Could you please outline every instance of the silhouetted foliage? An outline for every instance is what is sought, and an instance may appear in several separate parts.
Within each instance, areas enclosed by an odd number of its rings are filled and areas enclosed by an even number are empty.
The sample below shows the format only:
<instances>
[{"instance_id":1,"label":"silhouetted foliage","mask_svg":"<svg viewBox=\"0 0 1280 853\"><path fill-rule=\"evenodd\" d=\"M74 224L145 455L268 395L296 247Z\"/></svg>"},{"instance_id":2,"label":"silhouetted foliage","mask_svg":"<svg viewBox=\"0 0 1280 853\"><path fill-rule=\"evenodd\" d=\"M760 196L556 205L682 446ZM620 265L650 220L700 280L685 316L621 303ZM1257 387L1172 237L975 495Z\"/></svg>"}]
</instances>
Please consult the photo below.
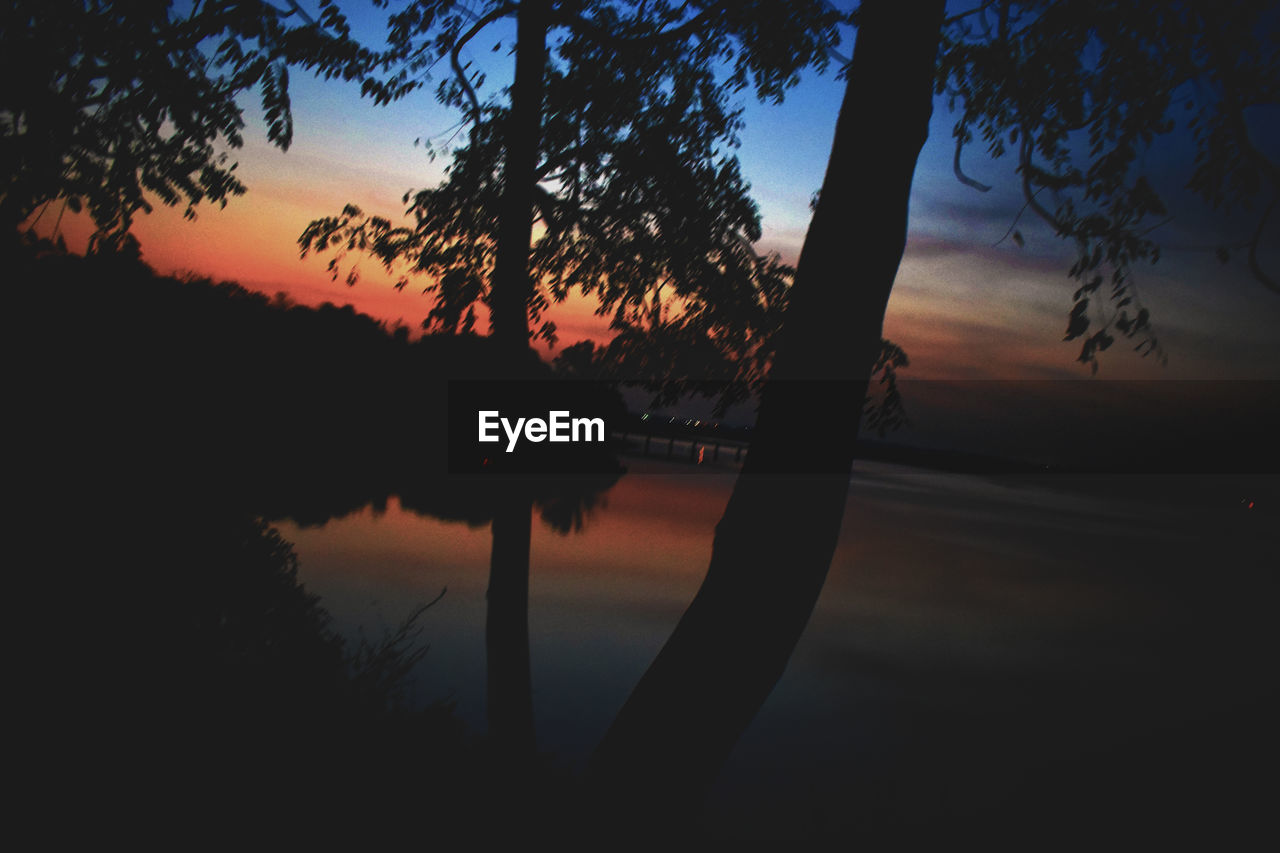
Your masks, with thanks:
<instances>
[{"instance_id":1,"label":"silhouetted foliage","mask_svg":"<svg viewBox=\"0 0 1280 853\"><path fill-rule=\"evenodd\" d=\"M575 290L594 297L618 334L611 356L635 377L703 378L698 372L714 368L714 378L760 379L791 272L776 256L760 257L751 247L760 236L759 216L734 154L741 122L730 95L748 86L760 97L779 100L804 66L823 65L838 15L823 3L574 3L550 4L538 37L552 46L543 79L530 91L539 120L535 137L519 140L534 147L533 188L529 212L541 229L531 247L521 247L531 284L520 303L532 319L535 335L554 342L557 330L542 313ZM401 288L418 276L435 299L428 327L470 331L482 306L491 308L504 194L510 170L511 110L495 98L480 102L478 72L461 67L457 52L498 18L523 14L527 4L494 2L466 17L452 3L418 3L391 19L389 62L404 64L388 85L394 89L419 84L415 74L448 57L456 73L438 86L441 102L466 110L471 126L468 142L453 152L447 180L436 188L406 193L408 226L348 206L340 215L314 221L299 240L304 251L332 251L335 278L347 251L371 254L400 275Z\"/></svg>"},{"instance_id":2,"label":"silhouetted foliage","mask_svg":"<svg viewBox=\"0 0 1280 853\"><path fill-rule=\"evenodd\" d=\"M1081 282L1067 337L1088 335L1103 270L1110 272L1116 315L1086 340L1080 360L1093 365L1114 334L1149 335L1149 315L1136 304L1128 266L1155 253L1142 228L1163 203L1133 169L1135 150L1166 127L1163 109L1176 101L1154 73L1179 34L1190 37L1193 73L1207 64L1217 76L1192 187L1219 204L1245 197L1275 172L1240 133L1241 77L1263 73L1249 99L1273 94L1274 51L1255 41L1258 5L1230 6L1242 23L1220 28L1202 4L972 3L950 21L943 62L957 77L933 76L937 23L916 8L868 0L835 153L795 281L810 301L789 300L787 323L775 326L783 279L744 248L754 214L725 149L734 132L721 87L667 48L691 40L701 63L738 57L728 89L756 75L752 50L722 55L734 32L778 68L823 45L811 32L796 52L780 34L823 17L819 4L646 4L659 18L628 17L603 4L536 4L567 32L535 100L545 118L530 205L548 229L527 259L546 273L520 307L525 318L573 287L601 295L627 344L654 339L699 366L726 352L762 354L775 330L791 345L762 410L762 430L716 535L708 581L621 721L600 797L629 791L609 804L659 832L689 813L783 670L821 589L840 528L863 388L871 371L900 366L903 357L880 338L880 322L905 241L906 203L934 83L965 102L959 146L977 129L999 155L1006 133L1019 148L1027 205L1077 241ZM375 500L431 466L433 371L445 357L478 376L542 370L467 334L413 342L343 308L303 309L220 284L159 280L142 267L134 245L123 239L97 245L127 250L82 260L51 252L16 263L14 314L36 341L21 356L54 381L21 411L46 430L38 449L65 501L113 532L72 525L76 548L49 538L36 565L76 591L105 574L129 591L91 602L151 641L184 638L170 647L120 644L114 634L82 636L100 672L94 686L119 687L114 668L130 669L132 692L84 689L111 753L102 787L131 759L145 781L110 793L204 825L245 797L269 801L286 823L300 803L413 813L425 803L490 834L493 813L520 824L508 806L545 790L496 772L458 737L452 720L396 713L392 685L406 658L397 642L355 656L372 667L361 676L294 575L290 550L254 517L295 511L298 490L313 498L315 520L335 511L329 486L358 482ZM391 52L413 74L446 57L458 72L441 97L470 109L475 125L450 184L413 200L412 214L444 230L396 229L352 211L308 236L398 258L438 278L437 326L466 330L497 288L483 277L498 264L490 203L506 208L510 186L498 141L502 108L480 103L456 50L514 4L472 12L452 3L417 3L394 20ZM274 139L288 139L282 67L229 53L250 85L263 84ZM412 504L478 523L492 517L492 492L456 494L435 479ZM1016 829L1077 816L1055 804L1096 779L1073 764L1040 807L1013 820ZM224 172L211 185L191 184L188 171L154 191L188 203L233 192ZM99 205L110 230L142 206L125 162L123 191ZM635 111L621 117L556 99L579 88L614 97ZM543 516L569 530L597 492L574 504L550 495ZM685 186L649 186L645 162L620 178L603 170L650 158ZM821 457L836 474L808 481L767 477ZM586 348L564 353L565 370L598 374L600 357ZM1139 821L1159 820L1168 784L1140 795ZM1132 766L1174 765L1159 742L1138 748ZM398 76L368 84L374 98L388 100L416 82ZM1119 812L1131 802L1121 784L1105 778L1103 804ZM1088 164L1074 164L1073 132L1092 136ZM789 76L754 77L759 92L776 97ZM697 226L718 239L712 256L688 242ZM625 76L634 67L670 83L647 90ZM655 292L673 287L686 301L667 314ZM1246 248L1253 263L1271 204ZM529 520L527 494L514 494L515 514ZM702 123L689 131L674 120L677 108ZM434 776L419 778L414 757L433 762ZM1247 48L1233 61L1225 48L1238 36ZM1212 717L1224 730L1238 720L1230 710ZM1038 191L1067 199L1050 212ZM528 547L528 525L505 543ZM26 191L16 182L5 193L16 204ZM804 422L818 412L819 441ZM508 803L487 795L507 783ZM1209 773L1223 764L1193 755ZM915 816L895 802L893 820ZM1237 734L1232 751L1255 746Z\"/></svg>"},{"instance_id":3,"label":"silhouetted foliage","mask_svg":"<svg viewBox=\"0 0 1280 853\"><path fill-rule=\"evenodd\" d=\"M331 0L322 0L318 22L293 3L283 10L258 0L243 3L205 0L182 10L167 2L82 2L78 0L15 0L0 7L0 77L7 82L0 91L0 197L0 226L7 240L15 227L43 208L61 203L72 212L87 210L96 227L95 242L121 240L137 211L150 212L156 201L171 206L182 204L189 219L200 202L224 203L245 190L225 149L242 146L244 122L239 96L257 90L266 119L268 140L283 149L290 145L293 130L288 89L288 67L293 64L330 78L356 79L369 70L374 56L350 39L346 22Z\"/></svg>"},{"instance_id":4,"label":"silhouetted foliage","mask_svg":"<svg viewBox=\"0 0 1280 853\"><path fill-rule=\"evenodd\" d=\"M1015 156L1025 205L1075 245L1078 256L1069 273L1079 282L1064 339L1083 339L1079 360L1097 371L1099 354L1121 338L1132 340L1141 354L1165 359L1135 285L1134 266L1161 258L1157 228L1172 222L1147 153L1190 142L1195 158L1187 174L1176 177L1217 211L1254 210L1255 224L1247 237L1216 249L1224 263L1232 250L1244 250L1251 273L1269 289L1280 292L1272 273L1264 269L1258 253L1280 197L1280 163L1257 146L1244 110L1280 99L1280 10L1265 0L1082 3L1033 0L1029 2L982 2L954 15L945 28L936 85L960 116L955 128L955 173L971 187L990 189L961 173L961 150L980 139L992 157Z\"/></svg>"},{"instance_id":5,"label":"silhouetted foliage","mask_svg":"<svg viewBox=\"0 0 1280 853\"><path fill-rule=\"evenodd\" d=\"M157 276L135 256L107 253L78 258L44 245L37 255L32 249L12 261L13 306L34 339L26 351L46 379L36 391L59 412L73 407L96 414L93 430L81 429L78 417L50 418L52 435L64 435L64 445L88 456L94 448L113 459L172 460L146 469L163 483L197 482L226 504L270 518L291 517L303 524L318 524L398 493L409 510L480 525L492 517L493 482L449 476L447 393L449 380L487 380L510 367L489 339L439 334L414 340L346 306L307 307L247 290L234 283ZM609 488L621 473L611 456L600 456L590 469L603 475L568 489L590 504L594 490ZM536 501L543 492L559 508L568 498L565 484L546 478L527 484ZM530 352L527 366L532 375L549 382L553 371Z\"/></svg>"},{"instance_id":6,"label":"silhouetted foliage","mask_svg":"<svg viewBox=\"0 0 1280 853\"><path fill-rule=\"evenodd\" d=\"M92 682L110 700L82 709L74 724L95 741L86 745L83 756L92 757L83 780L98 787L76 809L105 823L136 835L189 833L206 824L212 834L283 833L300 841L349 830L386 844L412 839L424 819L441 822L440 835L461 834L495 795L487 770L492 762L485 742L465 730L449 702L406 698L404 687L410 668L429 651L416 634L430 631L430 606L423 605L387 636L355 644L335 632L318 600L297 581L293 549L261 521L203 503L194 483L185 495L171 492L136 506L149 523L127 528L127 516L108 513L118 532L129 535L129 562L117 568L111 581L132 596L113 595L97 602L144 641L124 649L116 646L118 631L75 637L110 648Z\"/></svg>"},{"instance_id":7,"label":"silhouetted foliage","mask_svg":"<svg viewBox=\"0 0 1280 853\"><path fill-rule=\"evenodd\" d=\"M963 106L955 169L963 181L958 154L976 126L999 156L1006 132L1023 152L1020 167L1027 204L1076 241L1082 258L1071 274L1085 278L1077 303L1102 283L1091 276L1100 264L1110 265L1119 327L1136 336L1147 332L1147 314L1134 305L1128 265L1154 255L1142 218L1161 211L1160 200L1133 168L1138 150L1166 129L1171 101L1160 74L1170 71L1177 84L1186 45L1193 45L1191 68L1223 85L1227 115L1240 115L1230 79L1238 70L1251 76L1251 98L1275 91L1274 41L1252 41L1274 23L1274 11L1257 4L1227 5L1241 17L1224 31L1248 36L1239 62L1199 46L1216 44L1218 7L1207 4L1014 3L998 0L970 4L947 20L942 0L912 4L864 0L855 15L859 31L824 185L816 201L749 453L716 533L707 577L666 645L633 692L594 756L593 771L607 805L622 819L655 813L677 822L690 821L733 746L782 675L822 589L839 534L860 417L849 411L849 395L861 395L876 361L886 358L880 331L906 240L908 203L919 150L926 139L933 95L950 89ZM1096 367L1096 352L1112 342L1105 327L1087 341L1080 359ZM1221 187L1238 169L1219 165L1197 173ZM1036 197L1040 188L1063 193L1056 218ZM1069 338L1088 331L1087 305L1074 309ZM1210 133L1200 140L1202 153L1213 147L1234 135ZM826 464L827 477L797 478L816 463ZM1245 197L1252 188L1235 187L1217 200ZM1081 150L1067 136L1076 130L1087 131ZM1103 826L1110 814L1091 813L1089 826ZM1089 158L1083 169L1071 169L1073 155ZM1058 171L1038 167L1033 157L1047 159Z\"/></svg>"},{"instance_id":8,"label":"silhouetted foliage","mask_svg":"<svg viewBox=\"0 0 1280 853\"><path fill-rule=\"evenodd\" d=\"M406 508L480 525L492 518L496 493L492 483L456 483L445 475L441 419L447 359L481 372L492 342L452 336L413 341L348 308L308 308L248 291L232 283L156 276L134 252L72 256L43 242L13 260L10 296L28 385L17 398L25 428L17 445L39 465L40 483L59 500L55 535L36 540L28 559L40 590L37 631L58 638L34 659L40 701L54 706L32 731L46 750L77 770L62 807L74 807L97 832L165 835L209 825L229 834L266 831L306 839L340 829L399 844L432 820L440 837L506 838L508 826L478 826L485 810L496 806L535 829L561 781L539 765L533 792L501 777L502 760L485 740L465 733L450 704L404 693L409 670L421 661L428 671L432 612L423 606L385 637L345 638L336 633L321 603L299 583L294 550L262 519L287 516L315 524L402 491ZM570 530L613 480L530 490L556 530Z\"/></svg>"},{"instance_id":9,"label":"silhouetted foliage","mask_svg":"<svg viewBox=\"0 0 1280 853\"><path fill-rule=\"evenodd\" d=\"M542 311L575 290L594 296L617 330L638 326L654 332L674 321L689 328L720 355L722 375L756 377L769 356L769 331L788 271L776 258L760 258L750 246L760 235L758 215L730 151L737 143L738 117L728 106L728 94L751 83L761 97L778 97L806 64L823 63L836 16L824 3L627 3L526 1L486 3L480 10L455 2L417 2L390 18L385 64L402 66L388 81L364 90L383 102L418 84L418 75L448 57L454 76L437 89L442 103L468 109L469 143L454 153L448 179L438 188L404 195L414 224L402 227L348 205L339 216L313 221L299 238L303 252L332 250L335 280L345 252L370 253L400 274L399 287L419 275L436 300L425 327L470 332L479 307L488 309L491 336L515 364L527 349L531 335L555 343L555 330ZM531 752L533 737L525 614L527 607L528 544L528 505L513 497L496 516L489 592L490 728L517 754ZM515 71L507 108L478 100L479 76L462 66L458 51L495 19L516 18ZM716 80L716 63L733 67L726 81Z\"/></svg>"}]
</instances>

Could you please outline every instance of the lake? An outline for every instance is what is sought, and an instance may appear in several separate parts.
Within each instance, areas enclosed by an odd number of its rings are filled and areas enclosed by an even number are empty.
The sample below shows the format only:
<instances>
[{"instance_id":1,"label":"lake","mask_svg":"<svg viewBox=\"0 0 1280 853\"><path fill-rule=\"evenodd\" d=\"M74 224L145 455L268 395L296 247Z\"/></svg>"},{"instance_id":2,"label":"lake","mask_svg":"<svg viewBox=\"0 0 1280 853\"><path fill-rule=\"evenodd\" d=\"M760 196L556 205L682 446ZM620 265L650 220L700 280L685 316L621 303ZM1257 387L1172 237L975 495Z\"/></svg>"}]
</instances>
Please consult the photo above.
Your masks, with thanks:
<instances>
[{"instance_id":1,"label":"lake","mask_svg":"<svg viewBox=\"0 0 1280 853\"><path fill-rule=\"evenodd\" d=\"M822 597L785 675L730 759L708 810L712 825L756 837L832 832L889 814L981 815L1060 799L1086 778L1098 801L1110 804L1120 784L1174 786L1168 774L1184 772L1198 786L1207 773L1243 775L1250 761L1218 749L1223 741L1252 743L1271 693L1270 642L1274 637L1276 478L1239 476L975 476L860 461L854 470L841 538ZM709 562L713 532L733 486L733 472L702 472L687 464L636 458L579 531L562 536L534 519L529 618L538 745L565 766L579 769L693 597ZM411 700L451 699L472 731L484 730L484 613L490 539L488 528L414 515L392 497L379 512L371 506L318 527L277 524L299 554L301 578L347 635L376 637L447 588L422 622L430 650L413 674Z\"/></svg>"}]
</instances>

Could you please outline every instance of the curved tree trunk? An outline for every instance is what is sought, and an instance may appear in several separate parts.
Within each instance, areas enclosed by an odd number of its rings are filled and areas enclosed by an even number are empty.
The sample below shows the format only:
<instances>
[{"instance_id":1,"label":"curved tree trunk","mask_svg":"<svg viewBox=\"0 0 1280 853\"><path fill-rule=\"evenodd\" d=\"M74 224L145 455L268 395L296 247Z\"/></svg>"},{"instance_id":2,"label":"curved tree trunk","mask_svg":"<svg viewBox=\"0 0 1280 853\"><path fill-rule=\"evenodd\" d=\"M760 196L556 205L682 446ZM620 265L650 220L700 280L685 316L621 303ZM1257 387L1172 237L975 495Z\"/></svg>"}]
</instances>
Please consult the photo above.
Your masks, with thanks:
<instances>
[{"instance_id":1,"label":"curved tree trunk","mask_svg":"<svg viewBox=\"0 0 1280 853\"><path fill-rule=\"evenodd\" d=\"M781 676L819 596L838 538L867 380L880 347L883 316L905 244L908 201L916 161L927 134L944 1L865 0L827 173L800 259L773 372L762 395L754 439L725 512L716 529L710 566L702 587L663 649L629 698L593 757L591 773L605 813L615 819L644 815L644 820L680 821L695 814L728 755Z\"/></svg>"},{"instance_id":2,"label":"curved tree trunk","mask_svg":"<svg viewBox=\"0 0 1280 853\"><path fill-rule=\"evenodd\" d=\"M531 290L528 268L537 162L540 143L548 9L548 0L525 0L519 6L517 26L517 58L507 130L503 188L494 271L490 294L491 330L514 373L524 363L529 347L528 303ZM505 755L516 759L533 755L535 746L527 614L532 500L518 483L494 485L503 490L492 525L490 579L486 597L487 713L490 735Z\"/></svg>"}]
</instances>

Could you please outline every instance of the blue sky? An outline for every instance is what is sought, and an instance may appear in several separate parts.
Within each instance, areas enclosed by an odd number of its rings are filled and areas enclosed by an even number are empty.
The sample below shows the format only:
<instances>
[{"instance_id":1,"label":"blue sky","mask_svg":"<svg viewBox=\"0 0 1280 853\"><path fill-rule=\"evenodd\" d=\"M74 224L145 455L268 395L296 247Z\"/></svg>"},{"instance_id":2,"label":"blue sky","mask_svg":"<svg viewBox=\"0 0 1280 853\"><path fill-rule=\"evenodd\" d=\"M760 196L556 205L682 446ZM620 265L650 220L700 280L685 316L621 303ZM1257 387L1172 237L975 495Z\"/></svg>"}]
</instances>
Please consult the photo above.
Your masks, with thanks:
<instances>
[{"instance_id":1,"label":"blue sky","mask_svg":"<svg viewBox=\"0 0 1280 853\"><path fill-rule=\"evenodd\" d=\"M321 258L299 259L295 238L312 218L337 213L347 201L389 216L401 213L403 192L441 181L447 157L433 159L414 139L447 142L461 117L436 103L430 86L389 107L374 107L353 85L311 78L299 71L291 75L296 139L287 154L268 147L252 106L246 148L234 153L250 193L221 210L204 210L194 225L165 210L137 227L149 260L161 270L185 269L232 279L268 291L285 290L303 302L348 302L383 319L417 325L428 309L419 291L395 293L370 261L360 265L365 277L354 289L330 281ZM1022 205L1011 160L992 161L976 148L965 155L966 171L994 187L986 195L958 183L951 170L953 117L939 98L912 189L909 243L886 319L886 334L905 347L912 358L911 375L923 378L1084 377L1088 369L1075 362L1079 343L1061 341L1075 286L1067 275L1073 252L1029 212L1017 223L1026 245L1003 238ZM1188 151L1177 141L1146 156L1140 165L1165 181L1176 220L1159 232L1171 247L1157 266L1137 269L1137 285L1170 360L1164 369L1117 346L1103 356L1102 375L1112 378L1280 378L1280 299L1251 278L1240 260L1221 266L1208 250L1220 236L1245 230L1247 218L1225 225L1178 188L1176 177ZM743 92L744 124L738 157L763 215L762 248L795 260L809 219L809 200L822 181L843 89L833 66L824 74L807 72L782 105L760 104ZM515 28L505 20L486 30L463 55L489 72L485 91L494 92L510 78L511 60L506 51L490 52L494 42L511 43ZM605 323L583 301L561 309L562 344L605 333ZM1250 122L1264 150L1280 150L1278 107L1251 111ZM351 15L356 34L377 43L385 11ZM1280 269L1276 239L1269 239L1271 269Z\"/></svg>"}]
</instances>

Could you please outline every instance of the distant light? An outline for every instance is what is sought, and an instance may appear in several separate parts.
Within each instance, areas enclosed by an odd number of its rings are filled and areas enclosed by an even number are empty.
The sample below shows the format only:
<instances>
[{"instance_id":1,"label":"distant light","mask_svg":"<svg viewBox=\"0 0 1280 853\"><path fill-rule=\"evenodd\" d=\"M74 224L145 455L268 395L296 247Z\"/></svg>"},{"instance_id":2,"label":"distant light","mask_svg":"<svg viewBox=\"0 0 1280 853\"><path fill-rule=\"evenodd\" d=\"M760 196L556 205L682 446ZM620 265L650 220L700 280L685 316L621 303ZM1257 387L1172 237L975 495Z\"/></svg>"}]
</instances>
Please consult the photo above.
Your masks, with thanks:
<instances>
[{"instance_id":1,"label":"distant light","mask_svg":"<svg viewBox=\"0 0 1280 853\"><path fill-rule=\"evenodd\" d=\"M649 417L649 413L644 413L642 416L641 420L647 420Z\"/></svg>"}]
</instances>

